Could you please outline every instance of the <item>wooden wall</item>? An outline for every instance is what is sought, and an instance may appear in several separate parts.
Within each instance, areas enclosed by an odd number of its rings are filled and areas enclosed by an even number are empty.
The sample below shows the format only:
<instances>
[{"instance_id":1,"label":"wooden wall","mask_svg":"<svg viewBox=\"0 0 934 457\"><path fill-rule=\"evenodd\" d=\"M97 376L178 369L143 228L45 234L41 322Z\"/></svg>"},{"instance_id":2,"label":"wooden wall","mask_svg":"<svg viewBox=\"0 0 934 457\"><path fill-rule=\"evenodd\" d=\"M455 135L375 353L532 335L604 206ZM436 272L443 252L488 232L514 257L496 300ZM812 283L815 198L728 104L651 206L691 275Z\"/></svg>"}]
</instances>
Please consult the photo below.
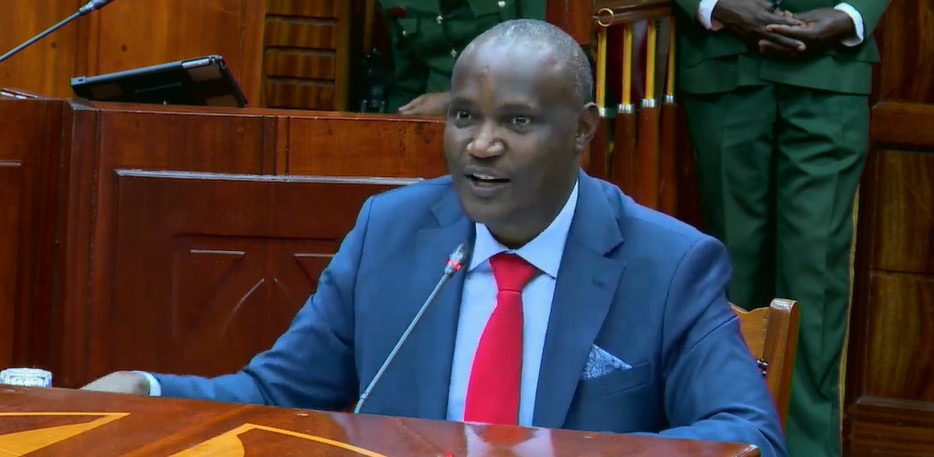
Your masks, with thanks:
<instances>
[{"instance_id":1,"label":"wooden wall","mask_svg":"<svg viewBox=\"0 0 934 457\"><path fill-rule=\"evenodd\" d=\"M60 150L63 109L62 101L32 101L0 98L0 178L0 367L30 365L49 358L50 341L47 323L51 317L52 265L55 260L54 230L57 217L56 207L59 158L57 154L47 154L43 152ZM33 336L37 337L34 345L30 341Z\"/></svg>"},{"instance_id":2,"label":"wooden wall","mask_svg":"<svg viewBox=\"0 0 934 457\"><path fill-rule=\"evenodd\" d=\"M934 0L901 0L891 3L877 32L883 62L876 70L870 137L873 145L861 187L854 297L850 328L844 418L844 446L848 456L884 455L891 457L934 455L934 81Z\"/></svg>"},{"instance_id":3,"label":"wooden wall","mask_svg":"<svg viewBox=\"0 0 934 457\"><path fill-rule=\"evenodd\" d=\"M170 372L210 375L236 370L279 337L314 288L318 276L352 226L364 198L423 177L430 178L446 173L442 149L442 124L439 120L319 113L288 110L169 107L148 105L67 103L59 100L0 98L0 135L13 140L0 143L0 366L38 366L52 370L57 386L77 387L107 372L128 367Z\"/></svg>"},{"instance_id":4,"label":"wooden wall","mask_svg":"<svg viewBox=\"0 0 934 457\"><path fill-rule=\"evenodd\" d=\"M361 0L164 0L156 2L140 0L114 1L103 9L81 18L0 65L0 87L11 87L60 98L71 98L70 77L96 75L214 54L223 55L252 106L265 106L325 110L344 110L347 106L351 62L358 54L350 35L355 28L352 14L360 15ZM10 49L76 11L86 0L47 1L49 7L37 8L34 2L15 2L10 5L12 13L0 17L0 53Z\"/></svg>"},{"instance_id":5,"label":"wooden wall","mask_svg":"<svg viewBox=\"0 0 934 457\"><path fill-rule=\"evenodd\" d=\"M357 55L351 45L351 14L354 6L351 0L267 0L265 14L264 53L263 57L264 99L262 106L281 108L324 109L342 111L347 110L351 54Z\"/></svg>"}]
</instances>

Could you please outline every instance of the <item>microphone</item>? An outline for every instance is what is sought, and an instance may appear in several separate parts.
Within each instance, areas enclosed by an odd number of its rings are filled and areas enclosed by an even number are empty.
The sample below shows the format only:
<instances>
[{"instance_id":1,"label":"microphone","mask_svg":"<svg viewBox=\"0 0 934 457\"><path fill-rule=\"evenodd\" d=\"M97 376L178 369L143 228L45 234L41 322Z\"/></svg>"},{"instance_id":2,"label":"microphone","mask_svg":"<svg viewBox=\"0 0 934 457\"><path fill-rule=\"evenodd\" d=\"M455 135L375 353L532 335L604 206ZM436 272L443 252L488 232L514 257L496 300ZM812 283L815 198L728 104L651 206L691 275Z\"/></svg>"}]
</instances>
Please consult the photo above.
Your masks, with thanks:
<instances>
[{"instance_id":1,"label":"microphone","mask_svg":"<svg viewBox=\"0 0 934 457\"><path fill-rule=\"evenodd\" d=\"M114 0L91 0L84 6L67 18L13 49L0 57L0 62L2 62L23 50L48 35L52 33L76 19L91 12L102 8Z\"/></svg>"},{"instance_id":2,"label":"microphone","mask_svg":"<svg viewBox=\"0 0 934 457\"><path fill-rule=\"evenodd\" d=\"M469 247L463 242L451 253L445 265L442 276L420 309L402 335L374 377L360 396L354 409L353 413L358 415L368 397L374 387L378 382L402 346L429 306L435 299L442 288L454 274L461 270L465 262L469 252Z\"/></svg>"}]
</instances>

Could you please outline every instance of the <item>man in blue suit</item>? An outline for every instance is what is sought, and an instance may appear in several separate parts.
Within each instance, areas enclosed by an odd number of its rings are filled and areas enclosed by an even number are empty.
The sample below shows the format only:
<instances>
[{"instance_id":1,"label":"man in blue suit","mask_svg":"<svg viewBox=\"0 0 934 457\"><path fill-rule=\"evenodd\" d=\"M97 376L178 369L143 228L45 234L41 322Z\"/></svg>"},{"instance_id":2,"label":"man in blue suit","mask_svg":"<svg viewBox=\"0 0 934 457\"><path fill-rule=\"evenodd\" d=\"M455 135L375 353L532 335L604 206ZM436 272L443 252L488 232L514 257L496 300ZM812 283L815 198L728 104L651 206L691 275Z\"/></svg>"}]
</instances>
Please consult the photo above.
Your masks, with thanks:
<instances>
[{"instance_id":1,"label":"man in blue suit","mask_svg":"<svg viewBox=\"0 0 934 457\"><path fill-rule=\"evenodd\" d=\"M652 433L670 437L754 443L765 457L786 456L784 441L771 396L740 334L738 321L724 296L731 270L722 244L671 218L640 206L614 186L580 172L578 155L588 146L599 117L592 99L592 79L587 58L573 39L552 25L532 20L504 22L477 38L465 51L455 67L445 133L445 149L451 175L373 197L364 204L356 224L321 277L318 288L274 346L237 373L213 378L118 371L88 385L88 389L330 410L349 408L371 381L441 275L444 259L463 242L472 247L469 262L437 297L368 398L363 413L599 431ZM518 270L527 272L520 285L505 287L506 277Z\"/></svg>"}]
</instances>

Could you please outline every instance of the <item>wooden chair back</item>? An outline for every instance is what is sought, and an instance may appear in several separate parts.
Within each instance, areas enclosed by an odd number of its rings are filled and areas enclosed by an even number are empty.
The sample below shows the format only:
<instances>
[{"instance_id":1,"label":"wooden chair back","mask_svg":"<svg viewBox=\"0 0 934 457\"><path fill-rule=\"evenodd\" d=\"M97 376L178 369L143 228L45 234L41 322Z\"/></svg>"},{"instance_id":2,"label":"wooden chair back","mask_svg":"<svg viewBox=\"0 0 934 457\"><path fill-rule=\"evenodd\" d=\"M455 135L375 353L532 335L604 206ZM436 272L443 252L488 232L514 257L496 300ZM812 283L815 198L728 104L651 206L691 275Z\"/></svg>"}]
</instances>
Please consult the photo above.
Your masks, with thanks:
<instances>
[{"instance_id":1,"label":"wooden chair back","mask_svg":"<svg viewBox=\"0 0 934 457\"><path fill-rule=\"evenodd\" d=\"M784 426L789 405L799 326L799 310L796 301L775 298L768 307L747 311L735 305L731 305L740 320L742 334L765 377L769 388L774 398L779 415Z\"/></svg>"}]
</instances>

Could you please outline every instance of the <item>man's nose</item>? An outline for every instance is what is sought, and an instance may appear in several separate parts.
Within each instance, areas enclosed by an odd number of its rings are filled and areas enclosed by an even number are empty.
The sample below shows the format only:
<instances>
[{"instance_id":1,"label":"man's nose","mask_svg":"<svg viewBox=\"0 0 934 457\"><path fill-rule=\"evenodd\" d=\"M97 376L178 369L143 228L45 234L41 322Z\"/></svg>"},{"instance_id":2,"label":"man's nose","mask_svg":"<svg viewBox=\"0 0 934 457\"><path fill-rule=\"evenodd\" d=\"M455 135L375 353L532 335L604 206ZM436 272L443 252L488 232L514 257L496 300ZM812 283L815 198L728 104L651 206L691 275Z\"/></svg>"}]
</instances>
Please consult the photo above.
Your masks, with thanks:
<instances>
[{"instance_id":1,"label":"man's nose","mask_svg":"<svg viewBox=\"0 0 934 457\"><path fill-rule=\"evenodd\" d=\"M503 143L496 133L495 126L491 122L487 122L480 126L475 136L467 145L467 150L470 155L476 158L490 158L502 154L505 148Z\"/></svg>"}]
</instances>

